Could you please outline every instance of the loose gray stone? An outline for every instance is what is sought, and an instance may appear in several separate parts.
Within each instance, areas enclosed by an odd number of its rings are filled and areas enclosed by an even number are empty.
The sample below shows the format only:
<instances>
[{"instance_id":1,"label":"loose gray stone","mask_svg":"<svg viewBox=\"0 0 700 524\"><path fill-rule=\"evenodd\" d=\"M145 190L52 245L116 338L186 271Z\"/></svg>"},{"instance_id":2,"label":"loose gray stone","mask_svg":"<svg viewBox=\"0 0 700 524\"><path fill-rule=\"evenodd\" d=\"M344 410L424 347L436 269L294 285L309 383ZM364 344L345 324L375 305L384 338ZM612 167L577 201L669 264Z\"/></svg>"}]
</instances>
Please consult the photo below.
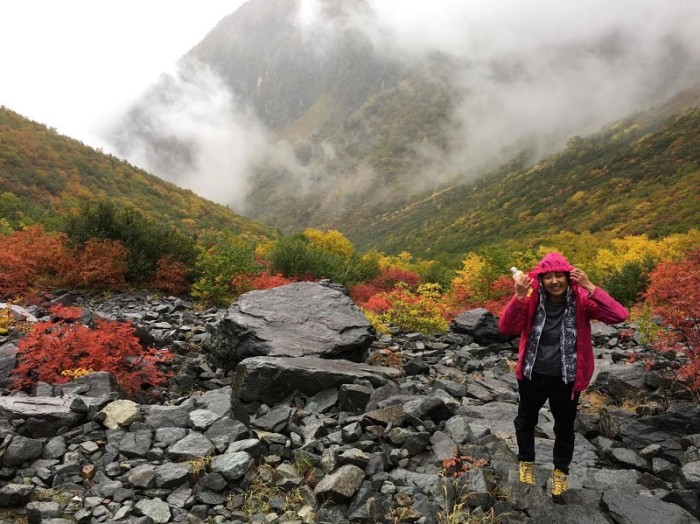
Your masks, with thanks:
<instances>
[{"instance_id":1,"label":"loose gray stone","mask_svg":"<svg viewBox=\"0 0 700 524\"><path fill-rule=\"evenodd\" d=\"M700 491L700 460L683 465L681 468L681 483L685 488Z\"/></svg>"},{"instance_id":2,"label":"loose gray stone","mask_svg":"<svg viewBox=\"0 0 700 524\"><path fill-rule=\"evenodd\" d=\"M219 415L207 409L196 409L189 413L189 418L188 423L190 427L198 431L205 431L216 421L221 418Z\"/></svg>"},{"instance_id":3,"label":"loose gray stone","mask_svg":"<svg viewBox=\"0 0 700 524\"><path fill-rule=\"evenodd\" d=\"M10 467L16 467L21 465L26 462L29 462L41 457L43 449L43 443L39 440L29 438L19 435L14 435L2 455L1 460L3 466Z\"/></svg>"},{"instance_id":4,"label":"loose gray stone","mask_svg":"<svg viewBox=\"0 0 700 524\"><path fill-rule=\"evenodd\" d=\"M152 441L152 431L149 429L142 429L134 432L127 432L124 436L119 445L119 452L129 458L145 458L151 447Z\"/></svg>"},{"instance_id":5,"label":"loose gray stone","mask_svg":"<svg viewBox=\"0 0 700 524\"><path fill-rule=\"evenodd\" d=\"M612 489L604 492L601 501L601 506L610 513L615 522L622 524L641 524L645 523L684 524L696 523L697 521L689 512L674 504L664 502L657 498L637 493L627 489Z\"/></svg>"},{"instance_id":6,"label":"loose gray stone","mask_svg":"<svg viewBox=\"0 0 700 524\"><path fill-rule=\"evenodd\" d=\"M8 483L0 488L0 507L12 508L15 507L25 507L29 501L30 497L36 488L36 486L24 484Z\"/></svg>"},{"instance_id":7,"label":"loose gray stone","mask_svg":"<svg viewBox=\"0 0 700 524\"><path fill-rule=\"evenodd\" d=\"M189 399L178 406L156 405L144 406L146 422L150 427L156 429L162 427L171 426L188 428L188 417L190 412L195 409L195 399Z\"/></svg>"},{"instance_id":8,"label":"loose gray stone","mask_svg":"<svg viewBox=\"0 0 700 524\"><path fill-rule=\"evenodd\" d=\"M456 444L463 444L473 442L475 437L466 417L462 415L455 415L446 421L445 426L445 431Z\"/></svg>"},{"instance_id":9,"label":"loose gray stone","mask_svg":"<svg viewBox=\"0 0 700 524\"><path fill-rule=\"evenodd\" d=\"M143 415L138 404L129 400L117 400L110 403L103 408L101 412L105 417L102 423L109 429L116 429L120 427L127 428L134 422L143 420Z\"/></svg>"},{"instance_id":10,"label":"loose gray stone","mask_svg":"<svg viewBox=\"0 0 700 524\"><path fill-rule=\"evenodd\" d=\"M184 439L188 432L186 429L177 427L163 427L155 430L154 440L156 445L170 446Z\"/></svg>"},{"instance_id":11,"label":"loose gray stone","mask_svg":"<svg viewBox=\"0 0 700 524\"><path fill-rule=\"evenodd\" d=\"M216 414L219 418L228 417L231 413L231 395L232 389L229 385L225 387L219 388L204 393L200 396L195 397L196 406L201 409L205 409Z\"/></svg>"},{"instance_id":12,"label":"loose gray stone","mask_svg":"<svg viewBox=\"0 0 700 524\"><path fill-rule=\"evenodd\" d=\"M340 503L349 499L355 494L360 487L365 477L364 471L356 466L352 465L340 466L336 471L322 479L315 487L314 492L320 499Z\"/></svg>"},{"instance_id":13,"label":"loose gray stone","mask_svg":"<svg viewBox=\"0 0 700 524\"><path fill-rule=\"evenodd\" d=\"M157 498L155 499L143 499L136 503L135 507L141 514L150 518L157 524L165 524L169 522L171 517L170 507L166 502Z\"/></svg>"},{"instance_id":14,"label":"loose gray stone","mask_svg":"<svg viewBox=\"0 0 700 524\"><path fill-rule=\"evenodd\" d=\"M60 516L61 514L61 510L60 506L57 502L43 501L29 502L25 507L28 524L38 524Z\"/></svg>"},{"instance_id":15,"label":"loose gray stone","mask_svg":"<svg viewBox=\"0 0 700 524\"><path fill-rule=\"evenodd\" d=\"M170 489L179 487L188 482L192 477L192 466L188 463L178 463L168 462L155 468L155 485L159 488Z\"/></svg>"},{"instance_id":16,"label":"loose gray stone","mask_svg":"<svg viewBox=\"0 0 700 524\"><path fill-rule=\"evenodd\" d=\"M474 341L480 344L488 344L509 341L509 337L503 335L498 328L498 319L488 310L481 308L466 311L458 315L453 321L450 328L457 333L463 333L472 336Z\"/></svg>"},{"instance_id":17,"label":"loose gray stone","mask_svg":"<svg viewBox=\"0 0 700 524\"><path fill-rule=\"evenodd\" d=\"M211 464L211 471L220 473L223 477L229 481L234 481L243 477L253 461L251 455L243 451L238 452L228 453L214 457Z\"/></svg>"},{"instance_id":18,"label":"loose gray stone","mask_svg":"<svg viewBox=\"0 0 700 524\"><path fill-rule=\"evenodd\" d=\"M192 460L203 457L207 457L214 454L215 448L211 441L203 435L198 433L192 433L174 444L167 449L167 454L170 459L176 462Z\"/></svg>"}]
</instances>

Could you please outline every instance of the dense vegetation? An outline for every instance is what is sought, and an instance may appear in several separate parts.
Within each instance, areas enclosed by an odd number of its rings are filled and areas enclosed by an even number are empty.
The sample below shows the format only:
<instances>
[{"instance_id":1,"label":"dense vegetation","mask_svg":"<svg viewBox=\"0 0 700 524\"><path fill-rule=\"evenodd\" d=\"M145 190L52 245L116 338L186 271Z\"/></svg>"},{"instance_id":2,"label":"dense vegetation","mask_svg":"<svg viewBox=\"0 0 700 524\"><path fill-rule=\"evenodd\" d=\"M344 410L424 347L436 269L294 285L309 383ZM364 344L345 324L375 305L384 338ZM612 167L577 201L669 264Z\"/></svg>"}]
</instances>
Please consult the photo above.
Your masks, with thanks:
<instances>
[{"instance_id":1,"label":"dense vegetation","mask_svg":"<svg viewBox=\"0 0 700 524\"><path fill-rule=\"evenodd\" d=\"M61 135L46 126L31 121L5 108L0 106L0 215L13 228L40 223L50 230L59 230L65 218L75 214L82 203L109 200L121 208L131 207L139 210L149 219L171 226L185 234L205 235L213 231L227 230L256 239L273 237L274 233L271 229L237 215L226 208L162 180L111 155L106 155L77 141Z\"/></svg>"},{"instance_id":2,"label":"dense vegetation","mask_svg":"<svg viewBox=\"0 0 700 524\"><path fill-rule=\"evenodd\" d=\"M225 233L207 247L198 246L195 263L189 265L175 259L179 252L171 246L159 255L154 272L138 274L128 270L143 263L141 257L133 257L121 241L104 236L77 243L63 233L46 233L37 225L7 234L0 244L0 297L20 303L43 302L56 287L109 291L129 290L135 285L170 292L188 293L202 305L226 306L240 294L253 289L264 289L301 280L317 280L328 277L349 287L350 295L364 311L378 332L386 332L393 326L405 330L433 334L445 332L452 317L467 309L483 306L498 315L514 292L508 266L531 268L544 253L557 248L576 265L584 268L594 282L608 289L627 306L634 308L636 320L643 326L654 326L650 315L661 314L671 331L645 330L661 351L682 354L679 376L694 390L700 389L697 304L700 231L694 230L653 241L645 236L633 236L602 243L589 233L559 235L553 243L519 251L496 249L466 253L460 270L451 272L433 260L415 259L407 252L391 257L375 251L359 255L346 237L336 231L308 229L305 233L258 244ZM37 379L48 380L52 374L81 373L86 369L102 369L97 355L101 350L116 354L113 366L135 354L135 342L113 347L113 340L127 340L121 325L97 325L98 332L61 321L56 324L44 325L22 344L24 358L18 383L23 388ZM66 359L45 366L47 350L57 345L66 354L72 354L69 343L85 348L77 369L68 366ZM139 367L132 370L150 385L162 380L155 367ZM133 392L138 390L129 376L123 380ZM119 225L121 214L108 215ZM158 358L149 348L143 357ZM7 330L7 323L0 318L0 329ZM130 249L142 249L136 241Z\"/></svg>"}]
</instances>

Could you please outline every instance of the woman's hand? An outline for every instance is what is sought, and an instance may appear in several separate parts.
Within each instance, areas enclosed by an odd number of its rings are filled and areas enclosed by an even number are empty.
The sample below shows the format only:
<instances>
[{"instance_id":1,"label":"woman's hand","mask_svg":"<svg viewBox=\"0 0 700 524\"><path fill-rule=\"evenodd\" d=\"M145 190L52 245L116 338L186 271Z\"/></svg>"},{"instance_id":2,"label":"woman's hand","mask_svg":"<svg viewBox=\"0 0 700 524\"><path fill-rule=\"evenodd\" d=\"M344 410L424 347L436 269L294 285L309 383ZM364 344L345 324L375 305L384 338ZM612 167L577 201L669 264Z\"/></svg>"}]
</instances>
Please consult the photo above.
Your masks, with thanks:
<instances>
[{"instance_id":1,"label":"woman's hand","mask_svg":"<svg viewBox=\"0 0 700 524\"><path fill-rule=\"evenodd\" d=\"M515 292L519 300L526 298L531 291L533 286L533 279L528 275L522 272L515 280Z\"/></svg>"},{"instance_id":2,"label":"woman's hand","mask_svg":"<svg viewBox=\"0 0 700 524\"><path fill-rule=\"evenodd\" d=\"M586 273L582 270L578 268L574 268L570 273L570 277L573 282L575 282L582 287L587 290L589 294L593 293L595 289L595 285L591 282Z\"/></svg>"}]
</instances>

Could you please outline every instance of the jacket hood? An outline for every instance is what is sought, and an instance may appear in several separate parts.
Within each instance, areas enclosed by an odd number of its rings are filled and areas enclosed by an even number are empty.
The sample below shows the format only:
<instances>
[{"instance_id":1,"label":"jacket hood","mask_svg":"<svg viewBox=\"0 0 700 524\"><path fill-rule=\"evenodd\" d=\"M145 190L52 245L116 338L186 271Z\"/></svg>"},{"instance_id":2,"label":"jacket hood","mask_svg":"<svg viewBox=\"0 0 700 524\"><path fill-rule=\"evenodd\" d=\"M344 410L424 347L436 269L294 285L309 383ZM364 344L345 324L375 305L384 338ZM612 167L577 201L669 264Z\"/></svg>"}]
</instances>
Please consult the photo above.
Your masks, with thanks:
<instances>
[{"instance_id":1,"label":"jacket hood","mask_svg":"<svg viewBox=\"0 0 700 524\"><path fill-rule=\"evenodd\" d=\"M535 278L544 273L553 272L569 272L574 268L565 257L559 253L555 252L551 252L544 256L529 274Z\"/></svg>"}]
</instances>

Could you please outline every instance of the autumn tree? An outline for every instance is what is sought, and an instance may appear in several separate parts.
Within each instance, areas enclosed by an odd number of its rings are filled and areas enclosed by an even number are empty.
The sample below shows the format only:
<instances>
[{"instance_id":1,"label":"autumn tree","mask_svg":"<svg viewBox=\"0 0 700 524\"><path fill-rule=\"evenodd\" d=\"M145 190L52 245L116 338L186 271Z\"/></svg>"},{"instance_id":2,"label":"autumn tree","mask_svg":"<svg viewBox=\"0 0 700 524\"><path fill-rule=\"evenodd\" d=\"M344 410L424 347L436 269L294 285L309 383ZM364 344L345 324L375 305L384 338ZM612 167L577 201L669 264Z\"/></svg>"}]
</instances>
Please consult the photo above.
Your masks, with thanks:
<instances>
[{"instance_id":1,"label":"autumn tree","mask_svg":"<svg viewBox=\"0 0 700 524\"><path fill-rule=\"evenodd\" d=\"M209 247L199 247L199 252L195 265L195 281L192 287L192 296L203 303L226 306L238 295L232 286L232 279L237 275L250 275L258 273L262 268L256 260L255 252L256 246L250 241L244 238L225 233L220 233Z\"/></svg>"},{"instance_id":2,"label":"autumn tree","mask_svg":"<svg viewBox=\"0 0 700 524\"><path fill-rule=\"evenodd\" d=\"M659 264L650 275L650 284L645 297L653 312L661 316L665 323L670 329L655 341L654 346L658 351L675 353L683 355L683 363L678 372L678 377L687 383L692 392L700 395L700 249L696 249L688 253L687 258L677 261L669 261Z\"/></svg>"}]
</instances>

